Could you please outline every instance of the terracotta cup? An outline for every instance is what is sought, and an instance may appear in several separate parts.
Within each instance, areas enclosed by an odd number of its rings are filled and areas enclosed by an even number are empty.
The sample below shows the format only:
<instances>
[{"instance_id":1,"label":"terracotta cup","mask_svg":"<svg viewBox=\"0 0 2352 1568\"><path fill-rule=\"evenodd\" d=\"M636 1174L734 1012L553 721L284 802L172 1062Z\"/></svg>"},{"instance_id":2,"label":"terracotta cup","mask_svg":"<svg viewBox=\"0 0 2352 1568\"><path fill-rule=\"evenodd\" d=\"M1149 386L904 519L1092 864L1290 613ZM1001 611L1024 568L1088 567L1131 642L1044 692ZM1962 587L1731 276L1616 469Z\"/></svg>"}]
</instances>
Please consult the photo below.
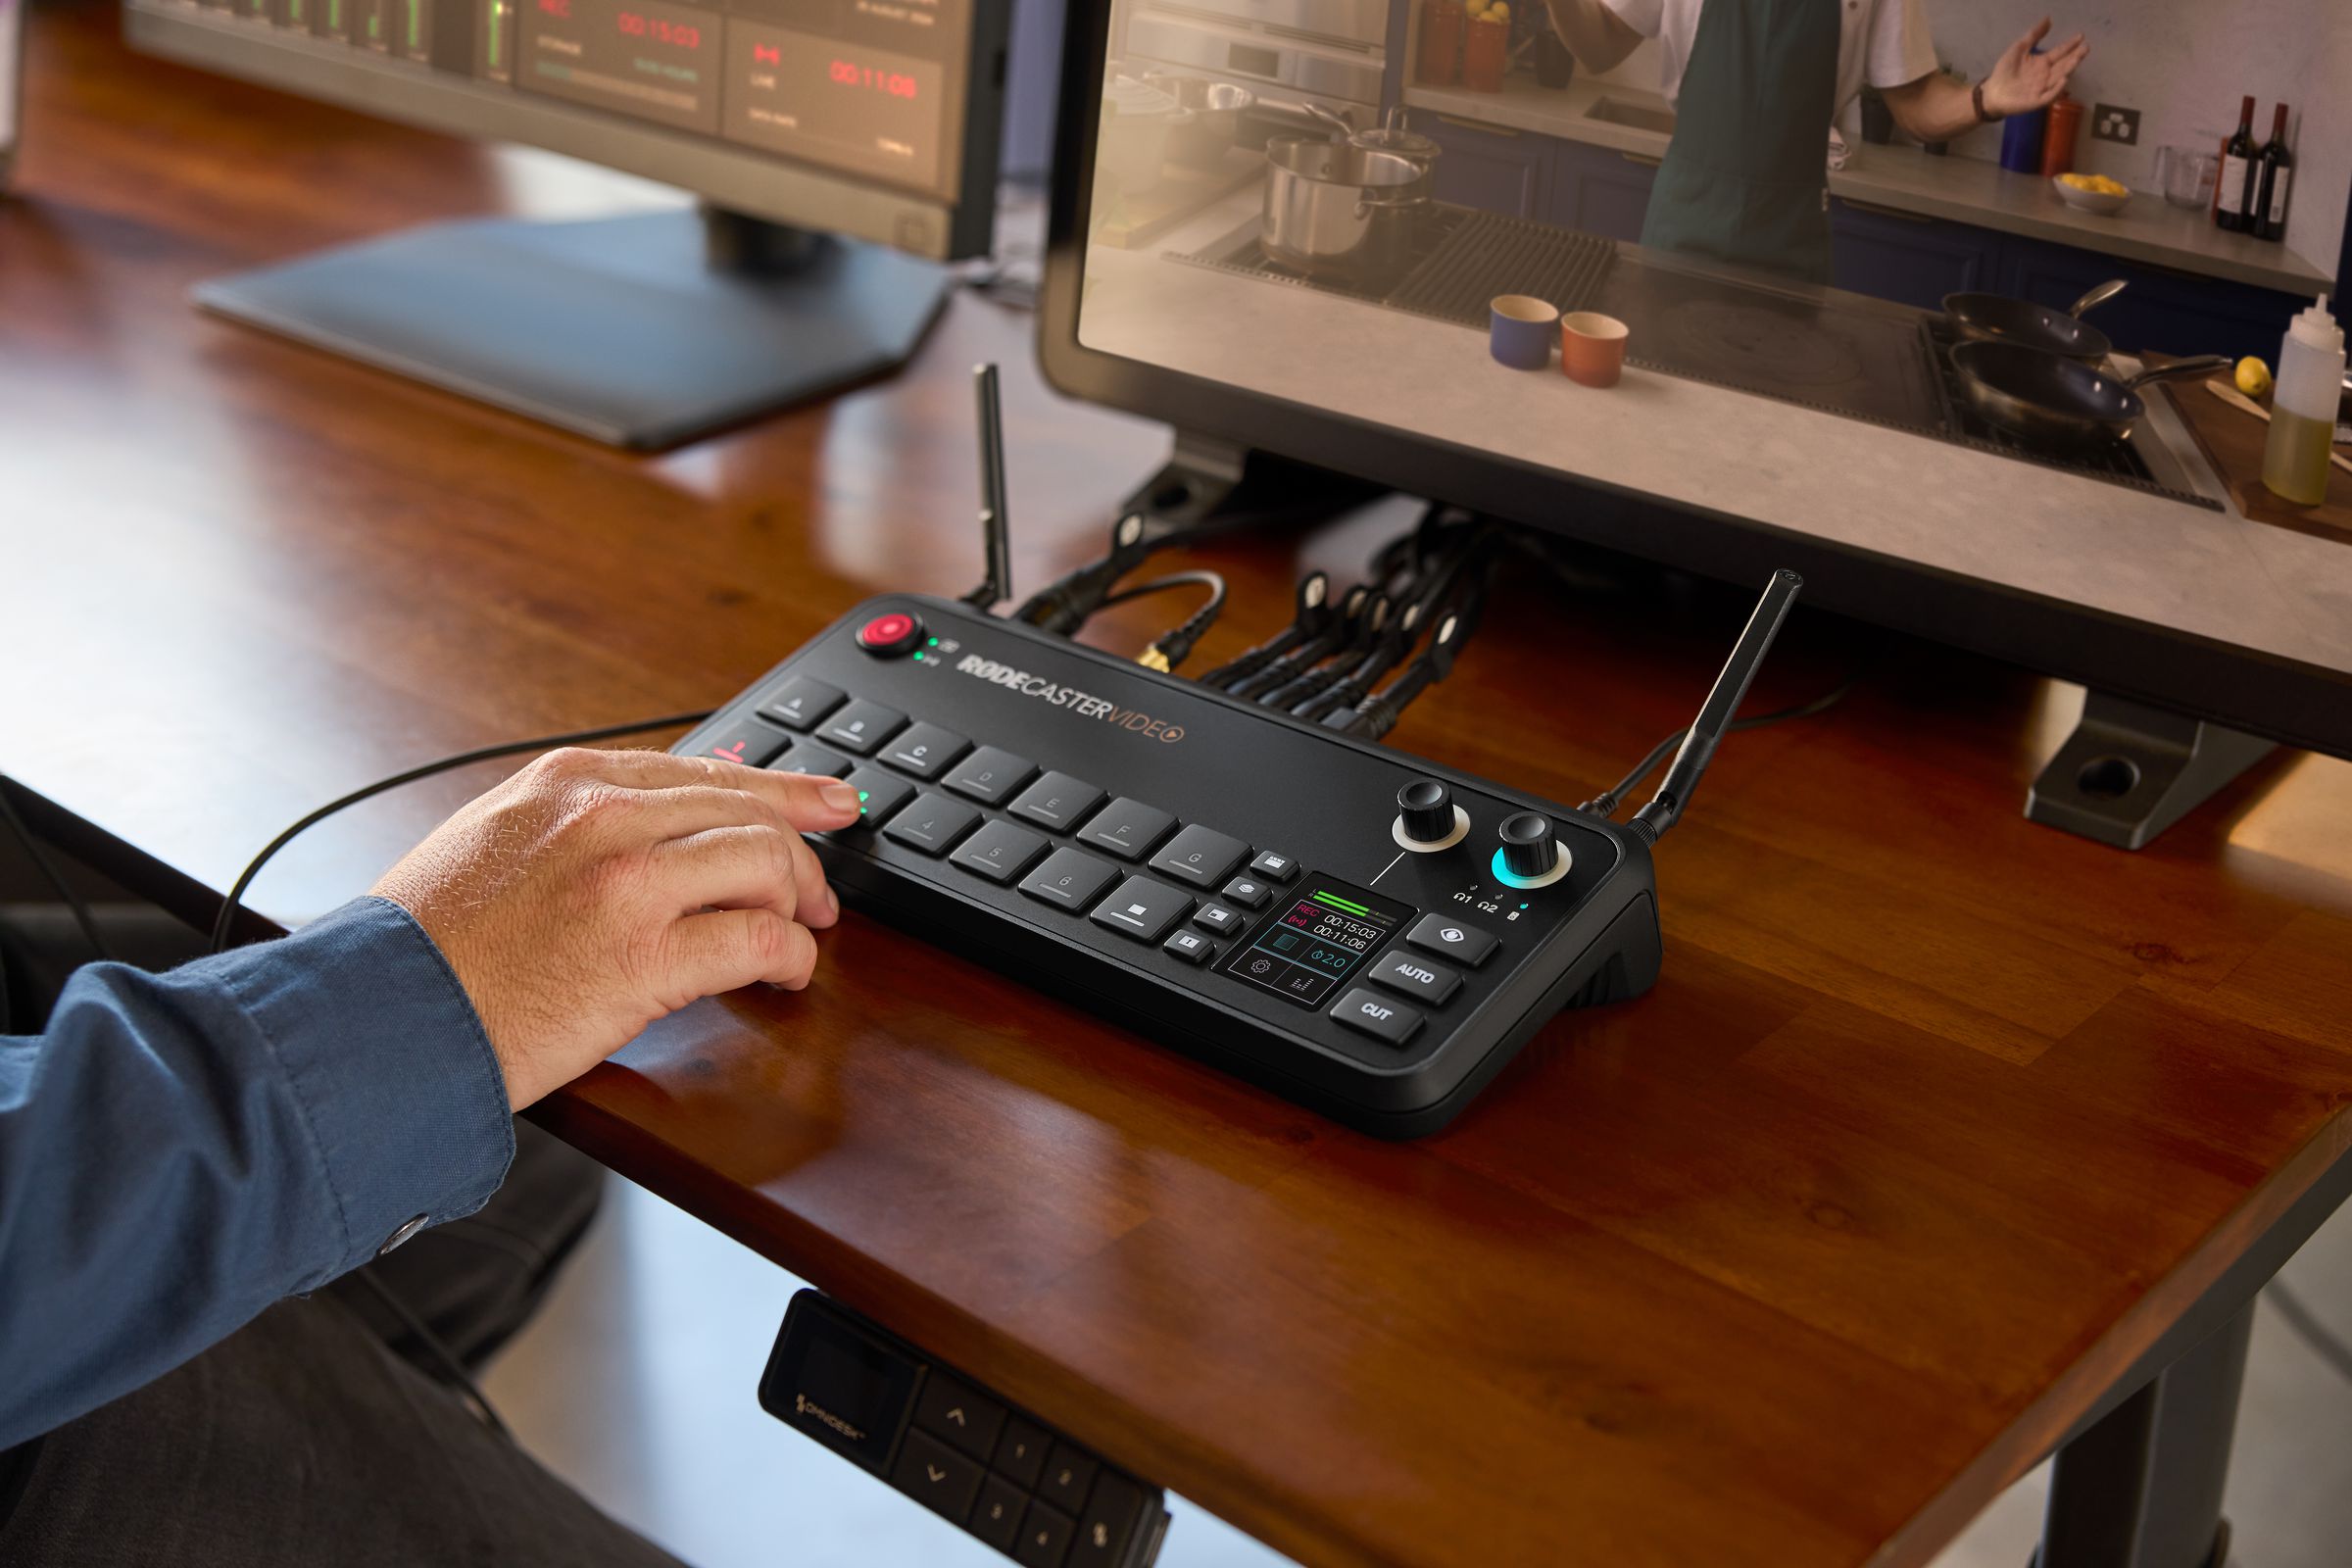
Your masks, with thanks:
<instances>
[{"instance_id":1,"label":"terracotta cup","mask_svg":"<svg viewBox=\"0 0 2352 1568\"><path fill-rule=\"evenodd\" d=\"M1586 386L1604 388L1615 385L1621 376L1629 332L1626 323L1614 318L1594 312L1573 312L1561 318L1562 371L1570 378Z\"/></svg>"}]
</instances>

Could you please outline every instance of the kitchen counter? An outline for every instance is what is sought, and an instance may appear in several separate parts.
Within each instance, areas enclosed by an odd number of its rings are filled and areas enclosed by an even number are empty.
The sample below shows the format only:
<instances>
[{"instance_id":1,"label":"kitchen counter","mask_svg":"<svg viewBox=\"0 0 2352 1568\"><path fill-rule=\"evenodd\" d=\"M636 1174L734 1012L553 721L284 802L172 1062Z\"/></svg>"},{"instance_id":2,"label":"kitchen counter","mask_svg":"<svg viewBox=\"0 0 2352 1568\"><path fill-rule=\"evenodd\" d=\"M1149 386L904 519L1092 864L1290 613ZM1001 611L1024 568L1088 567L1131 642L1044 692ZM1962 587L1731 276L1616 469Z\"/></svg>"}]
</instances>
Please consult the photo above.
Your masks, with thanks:
<instances>
[{"instance_id":1,"label":"kitchen counter","mask_svg":"<svg viewBox=\"0 0 2352 1568\"><path fill-rule=\"evenodd\" d=\"M2158 191L2137 189L2121 213L2105 218L2067 207L2045 179L2011 172L1984 159L1931 156L1914 145L1855 145L1845 168L1829 172L1831 193L1849 202L1961 222L2082 248L2178 270L2309 296L2333 290L2333 276L2281 245L2217 229L2202 212L2172 207ZM1669 108L1659 94L1579 76L1562 90L1542 88L1527 74L1514 72L1499 94L1407 84L1406 107L1472 124L1537 133L1617 150L1637 159L1659 160L1668 146L1668 135L1642 125L1593 118L1591 112L1603 97L1642 115L1665 115Z\"/></svg>"},{"instance_id":2,"label":"kitchen counter","mask_svg":"<svg viewBox=\"0 0 2352 1568\"><path fill-rule=\"evenodd\" d=\"M1505 461L1563 470L1679 505L1718 513L2105 613L2235 643L2283 660L2352 671L2352 544L2293 532L2239 516L2170 406L2156 399L2142 426L2185 487L2224 504L2220 512L1885 426L1636 368L1611 392L1591 391L1557 373L1509 371L1491 362L1484 333L1335 295L1174 261L1250 223L1258 193L1242 192L1211 205L1148 252L1089 248L1080 339L1087 347L1365 421L1365 439L1401 420L1428 438Z\"/></svg>"}]
</instances>

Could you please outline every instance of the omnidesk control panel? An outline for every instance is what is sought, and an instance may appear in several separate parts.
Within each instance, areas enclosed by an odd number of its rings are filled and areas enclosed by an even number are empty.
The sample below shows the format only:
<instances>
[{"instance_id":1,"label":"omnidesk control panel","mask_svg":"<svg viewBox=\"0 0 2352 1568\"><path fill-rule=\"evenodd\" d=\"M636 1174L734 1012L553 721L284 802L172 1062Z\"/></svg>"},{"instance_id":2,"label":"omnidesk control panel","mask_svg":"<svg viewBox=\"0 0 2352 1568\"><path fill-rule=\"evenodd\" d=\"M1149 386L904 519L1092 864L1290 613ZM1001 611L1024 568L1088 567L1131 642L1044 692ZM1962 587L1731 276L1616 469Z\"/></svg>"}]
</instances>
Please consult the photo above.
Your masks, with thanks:
<instances>
[{"instance_id":1,"label":"omnidesk control panel","mask_svg":"<svg viewBox=\"0 0 2352 1568\"><path fill-rule=\"evenodd\" d=\"M760 1405L779 1420L880 1478L1027 1568L1152 1568L1170 1523L1163 1492L1127 1474L961 1375L814 1290L802 1290L790 1304L760 1385Z\"/></svg>"},{"instance_id":2,"label":"omnidesk control panel","mask_svg":"<svg viewBox=\"0 0 2352 1568\"><path fill-rule=\"evenodd\" d=\"M812 840L844 902L1363 1130L1412 1137L1441 1127L1562 1006L1630 998L1654 980L1659 951L1648 847L1614 824L1331 731L953 602L892 595L861 606L763 677L675 748L761 766L846 777L864 797L863 822Z\"/></svg>"}]
</instances>

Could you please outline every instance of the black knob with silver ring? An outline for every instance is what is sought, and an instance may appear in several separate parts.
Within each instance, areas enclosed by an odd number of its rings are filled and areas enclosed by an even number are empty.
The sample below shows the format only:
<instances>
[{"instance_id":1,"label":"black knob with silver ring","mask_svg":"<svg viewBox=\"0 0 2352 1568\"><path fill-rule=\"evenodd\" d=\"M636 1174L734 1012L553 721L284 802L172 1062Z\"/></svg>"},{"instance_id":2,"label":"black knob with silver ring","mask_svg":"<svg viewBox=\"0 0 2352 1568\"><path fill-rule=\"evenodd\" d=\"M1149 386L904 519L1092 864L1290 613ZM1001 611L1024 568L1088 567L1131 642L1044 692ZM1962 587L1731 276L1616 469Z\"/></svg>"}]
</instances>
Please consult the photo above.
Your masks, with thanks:
<instances>
[{"instance_id":1,"label":"black knob with silver ring","mask_svg":"<svg viewBox=\"0 0 2352 1568\"><path fill-rule=\"evenodd\" d=\"M1452 802L1450 791L1443 781L1421 777L1405 784L1397 793L1398 814L1393 824L1393 837L1401 848L1415 853L1432 853L1454 847L1467 835L1469 824L1468 814Z\"/></svg>"},{"instance_id":2,"label":"black knob with silver ring","mask_svg":"<svg viewBox=\"0 0 2352 1568\"><path fill-rule=\"evenodd\" d=\"M1514 888L1529 889L1546 886L1566 876L1571 862L1569 852L1559 843L1553 821L1542 813L1524 810L1505 819L1497 832L1501 842L1491 866L1495 878Z\"/></svg>"}]
</instances>

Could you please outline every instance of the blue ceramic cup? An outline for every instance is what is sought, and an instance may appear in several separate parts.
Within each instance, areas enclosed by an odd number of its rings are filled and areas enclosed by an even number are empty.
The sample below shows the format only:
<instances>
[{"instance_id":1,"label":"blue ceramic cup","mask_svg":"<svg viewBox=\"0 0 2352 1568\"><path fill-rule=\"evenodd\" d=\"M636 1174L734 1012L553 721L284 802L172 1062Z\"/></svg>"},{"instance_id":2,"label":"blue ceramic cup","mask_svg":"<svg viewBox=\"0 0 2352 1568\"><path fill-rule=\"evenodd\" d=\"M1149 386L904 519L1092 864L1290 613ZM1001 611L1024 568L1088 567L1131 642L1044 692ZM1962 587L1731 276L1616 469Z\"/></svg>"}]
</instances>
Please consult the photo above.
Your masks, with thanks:
<instances>
[{"instance_id":1,"label":"blue ceramic cup","mask_svg":"<svg viewBox=\"0 0 2352 1568\"><path fill-rule=\"evenodd\" d=\"M1532 296L1502 295L1491 301L1490 349L1494 361L1519 369L1541 369L1548 368L1553 340L1558 332L1559 312L1552 304Z\"/></svg>"}]
</instances>

